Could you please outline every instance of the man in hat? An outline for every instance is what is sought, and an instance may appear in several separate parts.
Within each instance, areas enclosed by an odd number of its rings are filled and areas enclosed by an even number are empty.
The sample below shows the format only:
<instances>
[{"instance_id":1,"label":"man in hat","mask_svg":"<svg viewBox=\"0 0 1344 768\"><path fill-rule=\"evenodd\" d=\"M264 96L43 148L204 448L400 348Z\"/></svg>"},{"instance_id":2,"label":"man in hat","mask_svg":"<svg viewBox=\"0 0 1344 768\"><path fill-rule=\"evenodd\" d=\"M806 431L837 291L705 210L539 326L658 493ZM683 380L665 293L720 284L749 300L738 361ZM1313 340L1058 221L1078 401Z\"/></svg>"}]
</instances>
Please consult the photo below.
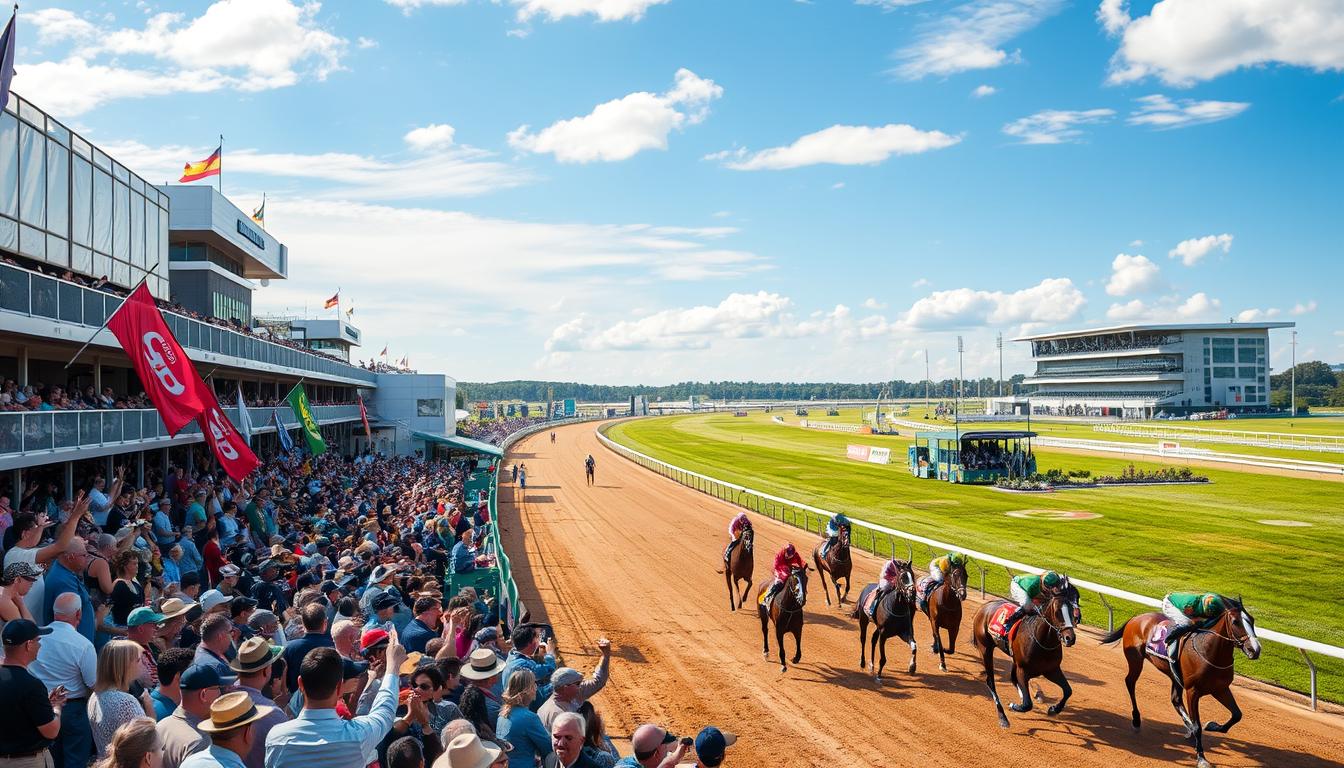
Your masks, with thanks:
<instances>
[{"instance_id":1,"label":"man in hat","mask_svg":"<svg viewBox=\"0 0 1344 768\"><path fill-rule=\"evenodd\" d=\"M280 574L282 569L287 569L288 565L273 557L262 562L259 567L260 573L260 581L254 585L252 596L257 602L260 608L270 611L278 616L283 614L288 607L285 591L280 582Z\"/></svg>"},{"instance_id":2,"label":"man in hat","mask_svg":"<svg viewBox=\"0 0 1344 768\"><path fill-rule=\"evenodd\" d=\"M467 664L462 666L460 674L466 683L479 689L485 700L487 715L487 722L496 722L502 702L495 690L495 685L505 668L505 663L494 652L484 648L479 648L471 653Z\"/></svg>"},{"instance_id":3,"label":"man in hat","mask_svg":"<svg viewBox=\"0 0 1344 768\"><path fill-rule=\"evenodd\" d=\"M239 676L240 691L248 695L260 711L275 701L273 666L281 656L283 649L274 646L262 637L253 637L243 643L231 666ZM285 710L270 706L270 710L255 722L255 735L248 751L242 756L246 768L263 768L264 764L266 736L274 726L289 719Z\"/></svg>"},{"instance_id":4,"label":"man in hat","mask_svg":"<svg viewBox=\"0 0 1344 768\"><path fill-rule=\"evenodd\" d=\"M140 644L144 670L144 674L138 679L145 688L152 688L158 684L156 648L152 642L154 638L158 637L165 619L164 615L147 606L141 606L132 610L127 616L127 639Z\"/></svg>"},{"instance_id":5,"label":"man in hat","mask_svg":"<svg viewBox=\"0 0 1344 768\"><path fill-rule=\"evenodd\" d=\"M258 704L246 692L238 691L219 696L211 705L209 719L201 722L198 728L210 737L210 748L191 755L181 764L183 768L254 768L246 759L258 744L264 745L265 735L263 728L264 720L276 712L276 708L267 704Z\"/></svg>"},{"instance_id":6,"label":"man in hat","mask_svg":"<svg viewBox=\"0 0 1344 768\"><path fill-rule=\"evenodd\" d=\"M615 764L616 768L672 768L680 763L689 746L690 739L682 740L667 729L651 723L647 723L638 727L631 736L631 748L635 754L622 758Z\"/></svg>"},{"instance_id":7,"label":"man in hat","mask_svg":"<svg viewBox=\"0 0 1344 768\"><path fill-rule=\"evenodd\" d=\"M369 628L377 627L389 630L395 626L394 615L401 604L401 600L396 595L389 592L384 592L376 597L371 604L373 615L365 625Z\"/></svg>"},{"instance_id":8,"label":"man in hat","mask_svg":"<svg viewBox=\"0 0 1344 768\"><path fill-rule=\"evenodd\" d=\"M237 588L241 572L238 566L231 563L225 563L219 567L218 574L218 581L216 585L216 589L226 596L236 596L240 594Z\"/></svg>"},{"instance_id":9,"label":"man in hat","mask_svg":"<svg viewBox=\"0 0 1344 768\"><path fill-rule=\"evenodd\" d=\"M400 600L400 596L393 585L396 572L395 568L389 565L383 564L375 567L368 579L368 585L361 598L360 608L368 621L373 621L376 614L376 610L373 605L375 599L384 593L392 593Z\"/></svg>"},{"instance_id":10,"label":"man in hat","mask_svg":"<svg viewBox=\"0 0 1344 768\"><path fill-rule=\"evenodd\" d=\"M47 749L61 730L61 711L65 703L65 690L59 687L49 694L44 684L27 671L40 652L40 637L51 633L52 629L40 628L33 622L23 618L9 621L0 633L5 655L4 662L0 669L0 716L0 753L9 757L4 762L7 768L44 768L52 765Z\"/></svg>"},{"instance_id":11,"label":"man in hat","mask_svg":"<svg viewBox=\"0 0 1344 768\"><path fill-rule=\"evenodd\" d=\"M717 768L723 763L727 747L732 746L736 741L736 736L712 726L708 726L700 731L695 740L695 749L697 757L696 768Z\"/></svg>"},{"instance_id":12,"label":"man in hat","mask_svg":"<svg viewBox=\"0 0 1344 768\"><path fill-rule=\"evenodd\" d=\"M215 667L194 663L181 674L179 686L182 694L182 701L172 715L158 722L156 727L163 747L162 764L164 768L179 768L189 756L206 748L210 742L209 737L198 731L198 725L210 717L210 706L220 696L223 683Z\"/></svg>"},{"instance_id":13,"label":"man in hat","mask_svg":"<svg viewBox=\"0 0 1344 768\"><path fill-rule=\"evenodd\" d=\"M602 637L598 642L600 659L592 677L585 681L578 670L568 667L561 667L552 674L550 683L551 695L539 709L537 713L548 729L560 712L577 712L583 703L599 692L607 682L611 650L609 641Z\"/></svg>"},{"instance_id":14,"label":"man in hat","mask_svg":"<svg viewBox=\"0 0 1344 768\"><path fill-rule=\"evenodd\" d=\"M201 595L199 603L204 614L209 615L213 613L229 614L229 605L234 597L223 594L219 589L210 589Z\"/></svg>"},{"instance_id":15,"label":"man in hat","mask_svg":"<svg viewBox=\"0 0 1344 768\"><path fill-rule=\"evenodd\" d=\"M162 601L160 605L160 613L164 615L163 624L159 634L165 645L172 646L177 640L189 621L193 621L201 615L197 604L177 597L173 597Z\"/></svg>"},{"instance_id":16,"label":"man in hat","mask_svg":"<svg viewBox=\"0 0 1344 768\"><path fill-rule=\"evenodd\" d=\"M283 647L285 636L281 628L279 618L271 611L258 609L253 612L247 622L252 632L268 639L274 644Z\"/></svg>"}]
</instances>

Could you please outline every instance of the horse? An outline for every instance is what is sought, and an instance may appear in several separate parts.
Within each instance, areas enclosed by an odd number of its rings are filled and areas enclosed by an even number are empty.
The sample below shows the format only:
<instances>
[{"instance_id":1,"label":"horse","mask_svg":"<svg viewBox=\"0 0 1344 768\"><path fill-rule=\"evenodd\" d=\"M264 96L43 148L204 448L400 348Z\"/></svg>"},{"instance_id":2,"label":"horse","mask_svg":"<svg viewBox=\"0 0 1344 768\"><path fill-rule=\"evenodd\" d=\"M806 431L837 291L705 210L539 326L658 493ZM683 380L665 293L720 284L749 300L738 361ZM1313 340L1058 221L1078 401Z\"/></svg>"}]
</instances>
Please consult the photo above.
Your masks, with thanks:
<instances>
[{"instance_id":1,"label":"horse","mask_svg":"<svg viewBox=\"0 0 1344 768\"><path fill-rule=\"evenodd\" d=\"M911 651L908 673L913 675L916 670L916 645L913 628L915 608L914 582L913 571L908 561L897 561L901 571L901 585L883 596L877 607L870 651L867 633L870 617L864 606L868 598L877 588L877 584L868 584L863 588L851 617L859 619L861 657L860 669L866 668L865 650L873 663L874 680L878 685L882 683L882 673L886 662L885 641L894 634L908 643Z\"/></svg>"},{"instance_id":2,"label":"horse","mask_svg":"<svg viewBox=\"0 0 1344 768\"><path fill-rule=\"evenodd\" d=\"M1199 768L1209 768L1203 752L1202 731L1225 733L1243 717L1230 688L1234 675L1234 647L1251 660L1257 659L1262 650L1255 632L1255 621L1239 599L1224 598L1229 606L1210 627L1192 631L1182 640L1178 660L1180 675L1178 679L1166 658L1147 652L1146 644L1154 627L1167 618L1163 614L1155 612L1136 615L1100 640L1104 644L1122 640L1122 648L1129 666L1125 681L1132 704L1132 727L1140 729L1141 720L1135 696L1135 685L1142 671L1145 657L1171 680L1171 703L1187 728L1185 738L1194 742ZM1230 712L1229 720L1222 724L1212 721L1200 728L1199 700L1210 694Z\"/></svg>"},{"instance_id":3,"label":"horse","mask_svg":"<svg viewBox=\"0 0 1344 768\"><path fill-rule=\"evenodd\" d=\"M724 567L730 601L730 610L735 611L744 604L753 581L754 559L754 529L748 525L741 534L739 543L734 547ZM737 594L737 581L746 581L739 598Z\"/></svg>"},{"instance_id":4,"label":"horse","mask_svg":"<svg viewBox=\"0 0 1344 768\"><path fill-rule=\"evenodd\" d=\"M1076 640L1075 625L1081 618L1078 590L1065 579L1064 584L1045 604L1039 612L1031 612L1021 618L1010 642L1010 680L1018 690L1021 704L1011 703L1010 708L1016 712L1031 712L1032 704L1028 686L1031 678L1044 677L1059 686L1063 694L1061 699L1047 709L1047 715L1054 716L1062 710L1073 692L1061 669L1062 648L1072 646ZM995 705L1000 726L1006 728L1010 726L995 686L993 660L996 643L989 627L990 620L996 611L1009 601L998 600L981 606L973 620L973 642L980 651L985 673L985 679Z\"/></svg>"},{"instance_id":5,"label":"horse","mask_svg":"<svg viewBox=\"0 0 1344 768\"><path fill-rule=\"evenodd\" d=\"M587 485L593 485L595 482L595 464L589 456L589 459L585 460L585 472Z\"/></svg>"},{"instance_id":6,"label":"horse","mask_svg":"<svg viewBox=\"0 0 1344 768\"><path fill-rule=\"evenodd\" d=\"M763 638L763 654L768 660L770 651L768 636L769 623L774 623L782 673L786 671L784 644L784 635L789 632L795 636L796 649L791 663L798 664L801 658L801 639L804 621L803 610L806 602L807 582L807 567L792 569L779 594L767 604L760 604L760 596L768 590L769 584L762 585L758 590L758 608Z\"/></svg>"},{"instance_id":7,"label":"horse","mask_svg":"<svg viewBox=\"0 0 1344 768\"><path fill-rule=\"evenodd\" d=\"M824 541L815 546L812 553L814 564L822 583L827 605L831 605L825 574L829 573L837 594L837 600L842 606L851 588L851 573L853 565L850 553L850 541L849 526L844 526L839 531L836 544L831 547L823 559L820 554ZM846 584L842 595L839 582L843 578Z\"/></svg>"},{"instance_id":8,"label":"horse","mask_svg":"<svg viewBox=\"0 0 1344 768\"><path fill-rule=\"evenodd\" d=\"M932 651L940 656L940 671L947 671L944 655L955 653L956 641L962 616L962 601L966 600L967 588L967 576L965 566L958 564L950 567L940 584L931 591L922 610L930 621L933 640ZM941 643L941 630L946 630L948 641L946 647Z\"/></svg>"}]
</instances>

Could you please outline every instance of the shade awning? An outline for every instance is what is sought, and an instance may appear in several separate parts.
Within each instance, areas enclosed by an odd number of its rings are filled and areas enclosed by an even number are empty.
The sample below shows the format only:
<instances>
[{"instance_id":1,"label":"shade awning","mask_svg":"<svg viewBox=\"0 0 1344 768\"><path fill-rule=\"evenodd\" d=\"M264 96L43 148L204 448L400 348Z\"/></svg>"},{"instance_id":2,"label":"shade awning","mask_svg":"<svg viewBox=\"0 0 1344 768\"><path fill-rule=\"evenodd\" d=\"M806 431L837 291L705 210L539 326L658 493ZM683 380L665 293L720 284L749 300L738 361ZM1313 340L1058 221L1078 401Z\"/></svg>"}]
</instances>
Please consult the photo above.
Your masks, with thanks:
<instances>
[{"instance_id":1,"label":"shade awning","mask_svg":"<svg viewBox=\"0 0 1344 768\"><path fill-rule=\"evenodd\" d=\"M458 435L449 435L412 431L413 438L449 446L463 451L499 457L503 457L503 452L499 447L489 443Z\"/></svg>"}]
</instances>

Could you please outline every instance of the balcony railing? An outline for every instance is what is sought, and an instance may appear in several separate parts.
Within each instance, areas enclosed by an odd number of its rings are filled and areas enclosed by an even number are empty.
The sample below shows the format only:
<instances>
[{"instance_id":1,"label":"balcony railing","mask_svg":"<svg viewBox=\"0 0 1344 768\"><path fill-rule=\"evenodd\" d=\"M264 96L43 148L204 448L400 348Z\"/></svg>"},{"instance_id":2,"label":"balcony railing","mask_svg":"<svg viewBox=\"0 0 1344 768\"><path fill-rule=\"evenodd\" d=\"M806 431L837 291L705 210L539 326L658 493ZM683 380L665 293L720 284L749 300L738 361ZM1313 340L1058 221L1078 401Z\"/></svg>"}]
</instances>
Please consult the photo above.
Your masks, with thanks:
<instances>
[{"instance_id":1,"label":"balcony railing","mask_svg":"<svg viewBox=\"0 0 1344 768\"><path fill-rule=\"evenodd\" d=\"M13 312L97 328L121 305L122 297L9 265L0 265L0 309ZM199 321L170 311L163 311L164 318L180 343L186 348L233 356L255 362L280 366L320 375L337 376L372 383L376 381L376 374L345 362L272 342L216 325Z\"/></svg>"},{"instance_id":2,"label":"balcony railing","mask_svg":"<svg viewBox=\"0 0 1344 768\"><path fill-rule=\"evenodd\" d=\"M32 412L0 412L0 456L28 455L74 449L141 443L170 438L157 411L153 409L40 411ZM298 422L289 407L261 407L248 409L254 429L259 432L270 426L273 411L279 414L282 421L287 427L297 427ZM360 418L358 405L313 406L313 414L320 424L354 421ZM199 427L191 422L178 435L199 435ZM236 417L236 409L226 406L224 411L231 419Z\"/></svg>"}]
</instances>

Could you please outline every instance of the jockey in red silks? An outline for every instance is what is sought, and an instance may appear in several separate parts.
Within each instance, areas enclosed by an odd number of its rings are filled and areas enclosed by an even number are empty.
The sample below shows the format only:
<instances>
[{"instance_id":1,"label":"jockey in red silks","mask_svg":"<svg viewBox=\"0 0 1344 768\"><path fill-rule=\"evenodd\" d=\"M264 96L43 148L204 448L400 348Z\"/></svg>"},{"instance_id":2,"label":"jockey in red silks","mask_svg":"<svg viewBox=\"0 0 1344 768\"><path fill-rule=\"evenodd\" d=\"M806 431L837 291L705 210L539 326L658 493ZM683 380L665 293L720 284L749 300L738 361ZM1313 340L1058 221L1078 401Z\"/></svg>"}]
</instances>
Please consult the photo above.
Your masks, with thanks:
<instances>
[{"instance_id":1,"label":"jockey in red silks","mask_svg":"<svg viewBox=\"0 0 1344 768\"><path fill-rule=\"evenodd\" d=\"M774 596L784 585L792 570L806 568L806 564L792 543L787 543L785 547L776 554L773 565L774 579L767 594L767 600Z\"/></svg>"},{"instance_id":2,"label":"jockey in red silks","mask_svg":"<svg viewBox=\"0 0 1344 768\"><path fill-rule=\"evenodd\" d=\"M739 512L731 521L728 527L728 531L730 536L730 541L725 550L724 555L725 563L729 560L733 549L739 542L744 531L751 528L751 524L745 512Z\"/></svg>"},{"instance_id":3,"label":"jockey in red silks","mask_svg":"<svg viewBox=\"0 0 1344 768\"><path fill-rule=\"evenodd\" d=\"M876 608L886 594L898 588L901 584L903 571L896 559L892 558L884 566L879 578L878 589L871 602L869 609L870 618L876 622Z\"/></svg>"}]
</instances>

